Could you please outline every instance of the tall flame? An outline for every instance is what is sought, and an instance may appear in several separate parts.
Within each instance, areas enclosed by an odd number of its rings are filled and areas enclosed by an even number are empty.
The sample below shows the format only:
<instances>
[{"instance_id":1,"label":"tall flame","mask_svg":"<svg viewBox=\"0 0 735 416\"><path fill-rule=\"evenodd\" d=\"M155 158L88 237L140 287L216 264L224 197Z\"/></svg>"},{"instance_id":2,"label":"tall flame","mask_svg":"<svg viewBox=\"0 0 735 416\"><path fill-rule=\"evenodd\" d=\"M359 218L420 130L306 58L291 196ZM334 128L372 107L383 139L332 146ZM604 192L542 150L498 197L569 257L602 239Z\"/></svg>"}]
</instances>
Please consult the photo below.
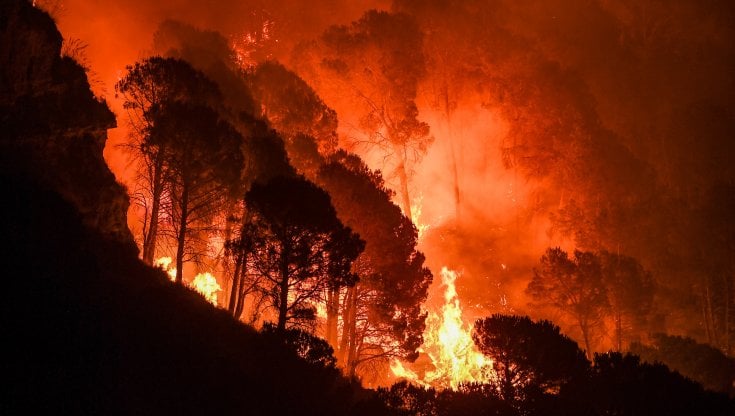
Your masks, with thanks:
<instances>
[{"instance_id":1,"label":"tall flame","mask_svg":"<svg viewBox=\"0 0 735 416\"><path fill-rule=\"evenodd\" d=\"M430 312L427 318L427 325L424 334L424 343L420 350L428 355L435 369L427 372L420 379L415 372L405 369L402 363L394 361L391 366L391 370L396 377L404 378L421 385L430 385L434 387L455 389L462 383L487 381L492 370L492 361L478 351L470 335L471 327L462 321L462 311L456 290L455 282L458 274L444 266L441 271L442 283L445 287L444 296L444 303L440 312Z\"/></svg>"}]
</instances>

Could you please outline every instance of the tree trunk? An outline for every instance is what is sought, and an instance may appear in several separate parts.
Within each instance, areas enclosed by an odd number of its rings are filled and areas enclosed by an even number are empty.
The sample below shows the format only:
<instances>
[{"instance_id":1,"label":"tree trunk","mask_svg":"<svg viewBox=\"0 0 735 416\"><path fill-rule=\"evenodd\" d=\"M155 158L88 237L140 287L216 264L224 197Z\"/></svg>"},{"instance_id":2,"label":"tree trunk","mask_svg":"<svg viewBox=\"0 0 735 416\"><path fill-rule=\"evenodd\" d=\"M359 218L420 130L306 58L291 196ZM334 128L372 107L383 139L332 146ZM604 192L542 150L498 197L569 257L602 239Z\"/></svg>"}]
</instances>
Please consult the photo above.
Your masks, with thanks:
<instances>
[{"instance_id":1,"label":"tree trunk","mask_svg":"<svg viewBox=\"0 0 735 416\"><path fill-rule=\"evenodd\" d=\"M143 260L147 265L152 265L155 255L160 207L160 201L162 196L163 190L162 172L163 166L163 159L160 150L155 162L152 182L153 182L151 210L148 228L145 232L145 237L143 245Z\"/></svg>"},{"instance_id":2,"label":"tree trunk","mask_svg":"<svg viewBox=\"0 0 735 416\"><path fill-rule=\"evenodd\" d=\"M326 329L326 334L325 334L327 342L336 349L337 345L337 323L339 311L339 298L340 290L337 286L336 288L327 288L327 306Z\"/></svg>"},{"instance_id":3,"label":"tree trunk","mask_svg":"<svg viewBox=\"0 0 735 416\"><path fill-rule=\"evenodd\" d=\"M179 229L177 240L176 275L175 282L180 285L183 284L183 258L185 250L185 244L187 228L188 214L188 186L184 185L181 197L181 205Z\"/></svg>"},{"instance_id":4,"label":"tree trunk","mask_svg":"<svg viewBox=\"0 0 735 416\"><path fill-rule=\"evenodd\" d=\"M589 331L589 326L584 320L580 320L579 324L581 329L585 346L585 354L588 360L592 361L592 351L590 346Z\"/></svg>"},{"instance_id":5,"label":"tree trunk","mask_svg":"<svg viewBox=\"0 0 735 416\"><path fill-rule=\"evenodd\" d=\"M236 301L234 313L233 315L235 319L239 320L242 315L244 308L245 302L245 298L248 292L246 294L245 283L245 276L247 272L246 263L244 259L242 265L239 270L239 287L238 291L236 295Z\"/></svg>"},{"instance_id":6,"label":"tree trunk","mask_svg":"<svg viewBox=\"0 0 735 416\"><path fill-rule=\"evenodd\" d=\"M279 312L277 326L277 330L280 332L284 332L286 328L288 309L289 276L288 269L288 263L289 251L286 246L286 244L283 244L283 250L281 254L280 268L279 295Z\"/></svg>"},{"instance_id":7,"label":"tree trunk","mask_svg":"<svg viewBox=\"0 0 735 416\"><path fill-rule=\"evenodd\" d=\"M396 172L399 178L399 194L403 208L404 214L409 220L413 222L413 220L411 209L411 202L408 184L408 176L405 165L406 159L401 146L397 146L401 151L399 164L396 169Z\"/></svg>"},{"instance_id":8,"label":"tree trunk","mask_svg":"<svg viewBox=\"0 0 735 416\"><path fill-rule=\"evenodd\" d=\"M356 289L356 285L347 290L342 310L343 326L342 335L338 351L338 358L346 368L348 366L350 338L351 328L354 327L355 323L351 318L351 313L352 305L355 301Z\"/></svg>"},{"instance_id":9,"label":"tree trunk","mask_svg":"<svg viewBox=\"0 0 735 416\"><path fill-rule=\"evenodd\" d=\"M348 311L349 315L350 325L346 330L349 335L349 340L347 358L347 362L348 374L353 378L356 374L356 366L358 361L358 357L357 355L359 342L358 341L357 330L356 309L358 293L356 287Z\"/></svg>"},{"instance_id":10,"label":"tree trunk","mask_svg":"<svg viewBox=\"0 0 735 416\"><path fill-rule=\"evenodd\" d=\"M238 248L238 251L235 262L235 267L234 272L232 276L232 281L229 300L228 305L228 310L236 319L239 317L235 316L235 310L239 295L241 282L240 275L240 270L242 266L242 261L243 257L242 250Z\"/></svg>"},{"instance_id":11,"label":"tree trunk","mask_svg":"<svg viewBox=\"0 0 735 416\"><path fill-rule=\"evenodd\" d=\"M506 401L511 402L515 401L515 389L513 383L513 375L510 370L511 362L505 362L503 366L503 379L502 383L503 397Z\"/></svg>"},{"instance_id":12,"label":"tree trunk","mask_svg":"<svg viewBox=\"0 0 735 416\"><path fill-rule=\"evenodd\" d=\"M617 352L622 352L622 315L620 311L619 310L615 313L616 335Z\"/></svg>"},{"instance_id":13,"label":"tree trunk","mask_svg":"<svg viewBox=\"0 0 735 416\"><path fill-rule=\"evenodd\" d=\"M718 342L717 329L715 325L714 312L712 302L712 295L710 285L710 278L706 276L705 291L705 299L706 315L707 319L706 323L708 328L708 343L712 345L719 346Z\"/></svg>"}]
</instances>

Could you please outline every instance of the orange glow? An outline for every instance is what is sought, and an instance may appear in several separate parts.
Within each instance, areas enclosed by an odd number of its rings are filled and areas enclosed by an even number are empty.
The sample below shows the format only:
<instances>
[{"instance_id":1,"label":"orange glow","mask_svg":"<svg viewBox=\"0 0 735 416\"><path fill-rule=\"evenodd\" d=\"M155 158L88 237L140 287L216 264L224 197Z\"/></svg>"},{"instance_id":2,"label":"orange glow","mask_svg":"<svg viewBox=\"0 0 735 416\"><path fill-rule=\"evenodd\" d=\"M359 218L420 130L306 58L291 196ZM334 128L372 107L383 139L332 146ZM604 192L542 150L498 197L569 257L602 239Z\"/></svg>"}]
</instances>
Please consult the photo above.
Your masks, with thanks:
<instances>
[{"instance_id":1,"label":"orange glow","mask_svg":"<svg viewBox=\"0 0 735 416\"><path fill-rule=\"evenodd\" d=\"M444 293L444 303L440 311L430 312L427 319L427 326L424 332L424 343L420 350L428 355L435 370L427 371L421 379L415 372L405 369L402 363L395 361L391 364L391 370L396 377L404 378L421 385L428 385L439 388L450 388L455 389L462 383L487 381L492 369L492 361L477 350L471 337L471 327L462 321L462 311L456 290L455 283L458 276L456 272L443 266L441 271L442 283L445 288Z\"/></svg>"},{"instance_id":2,"label":"orange glow","mask_svg":"<svg viewBox=\"0 0 735 416\"><path fill-rule=\"evenodd\" d=\"M154 261L154 266L160 268L168 274L170 281L174 281L176 276L176 268L171 267L172 259L171 257L161 257Z\"/></svg>"},{"instance_id":3,"label":"orange glow","mask_svg":"<svg viewBox=\"0 0 735 416\"><path fill-rule=\"evenodd\" d=\"M205 299L214 305L218 306L218 292L222 291L221 287L218 283L216 278L210 272L197 274L191 282L185 284L200 293ZM172 257L160 257L154 261L154 266L160 268L165 271L172 282L175 281L177 269L171 266L172 262Z\"/></svg>"},{"instance_id":4,"label":"orange glow","mask_svg":"<svg viewBox=\"0 0 735 416\"><path fill-rule=\"evenodd\" d=\"M430 224L422 223L422 215L423 199L423 195L418 196L420 197L414 199L414 202L411 206L411 217L416 228L418 232L418 238L420 241L430 227Z\"/></svg>"},{"instance_id":5,"label":"orange glow","mask_svg":"<svg viewBox=\"0 0 735 416\"><path fill-rule=\"evenodd\" d=\"M209 302L216 306L218 305L218 297L217 292L222 290L216 279L212 274L207 272L208 273L201 273L195 276L189 286L191 287L201 294Z\"/></svg>"},{"instance_id":6,"label":"orange glow","mask_svg":"<svg viewBox=\"0 0 735 416\"><path fill-rule=\"evenodd\" d=\"M430 385L421 380L416 372L406 368L401 361L395 359L391 361L390 366L392 372L398 379L402 378L407 380L415 384L420 385L424 387L430 387Z\"/></svg>"}]
</instances>

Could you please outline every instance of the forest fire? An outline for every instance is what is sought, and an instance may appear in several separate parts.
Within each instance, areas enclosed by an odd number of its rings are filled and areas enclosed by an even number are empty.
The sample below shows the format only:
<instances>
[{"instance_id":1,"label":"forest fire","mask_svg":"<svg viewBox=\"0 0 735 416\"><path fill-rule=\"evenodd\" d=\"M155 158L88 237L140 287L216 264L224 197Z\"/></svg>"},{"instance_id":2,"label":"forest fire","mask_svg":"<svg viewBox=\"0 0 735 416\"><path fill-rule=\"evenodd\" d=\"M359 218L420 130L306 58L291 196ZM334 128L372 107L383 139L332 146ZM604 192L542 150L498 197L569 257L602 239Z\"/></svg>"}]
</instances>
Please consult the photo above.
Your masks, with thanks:
<instances>
[{"instance_id":1,"label":"forest fire","mask_svg":"<svg viewBox=\"0 0 735 416\"><path fill-rule=\"evenodd\" d=\"M424 335L424 343L419 350L428 355L434 368L421 376L406 367L398 361L394 361L391 365L391 369L394 375L399 378L405 378L412 382L425 386L456 389L462 383L485 382L489 379L493 361L478 351L470 335L471 329L462 319L462 309L457 295L455 283L458 276L457 272L444 267L441 271L441 277L444 303L439 311L430 311L426 322L427 326Z\"/></svg>"},{"instance_id":2,"label":"forest fire","mask_svg":"<svg viewBox=\"0 0 735 416\"><path fill-rule=\"evenodd\" d=\"M142 364L108 369L107 354L90 354L89 375L131 382L115 392L138 394L152 367L172 376L159 397L142 397L141 402L188 404L190 386L204 385L225 396L217 404L229 409L253 408L253 414L294 414L299 407L314 414L348 414L368 401L376 405L365 414L450 415L479 413L532 414L561 405L560 414L608 414L621 399L633 413L663 414L675 400L697 403L695 415L719 406L700 388L651 363L663 363L707 388L735 398L735 230L735 171L733 74L735 5L729 2L602 0L461 1L373 0L310 2L287 0L159 1L7 0L0 5L0 118L2 171L20 192L14 203L27 215L7 229L29 236L23 249L41 254L68 275L103 284L61 284L36 303L50 310L12 315L69 319L71 328L89 332L60 356L33 354L60 362L98 344ZM72 209L57 238L42 238L57 196ZM54 275L32 264L26 280ZM144 294L138 302L114 299L119 294ZM350 382L366 392L345 398ZM682 358L694 356L715 357L706 364ZM48 322L26 326L43 335ZM100 334L122 345L100 344ZM170 407L154 414L182 413Z\"/></svg>"}]
</instances>

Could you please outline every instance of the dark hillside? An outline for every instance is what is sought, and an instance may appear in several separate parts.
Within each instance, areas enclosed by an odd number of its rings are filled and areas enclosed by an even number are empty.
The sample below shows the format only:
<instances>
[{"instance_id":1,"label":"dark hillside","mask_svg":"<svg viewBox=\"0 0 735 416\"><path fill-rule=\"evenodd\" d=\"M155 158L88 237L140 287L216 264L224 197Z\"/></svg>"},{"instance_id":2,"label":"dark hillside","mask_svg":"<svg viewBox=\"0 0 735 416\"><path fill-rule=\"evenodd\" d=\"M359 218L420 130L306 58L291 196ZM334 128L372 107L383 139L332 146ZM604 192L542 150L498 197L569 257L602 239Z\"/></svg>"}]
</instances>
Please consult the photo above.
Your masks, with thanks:
<instances>
[{"instance_id":1,"label":"dark hillside","mask_svg":"<svg viewBox=\"0 0 735 416\"><path fill-rule=\"evenodd\" d=\"M2 206L0 231L9 243L2 255L9 284L4 291L2 325L7 346L3 368L6 385L11 386L2 402L3 414L21 413L102 414L231 414L331 414L360 413L354 408L359 388L340 377L335 369L310 365L289 352L279 343L231 319L225 312L214 309L195 292L171 284L162 272L144 266L127 245L116 242L82 226L78 213L57 195L21 178L5 176L0 182L11 197Z\"/></svg>"},{"instance_id":2,"label":"dark hillside","mask_svg":"<svg viewBox=\"0 0 735 416\"><path fill-rule=\"evenodd\" d=\"M31 6L29 1L0 1L0 164L4 170L31 178L58 192L80 212L84 223L118 240L132 243L132 236L127 228L126 215L129 202L123 187L116 182L102 155L106 139L106 130L115 125L115 117L106 104L92 95L84 68L69 57L62 56L62 38L53 21L48 15Z\"/></svg>"},{"instance_id":3,"label":"dark hillside","mask_svg":"<svg viewBox=\"0 0 735 416\"><path fill-rule=\"evenodd\" d=\"M0 188L4 194L0 210L0 233L5 241L0 260L4 270L2 325L4 350L2 373L5 387L0 404L0 414L338 414L370 412L370 395L340 376L336 368L307 363L271 336L264 335L232 319L226 312L215 309L195 292L170 283L162 271L145 266L140 260L124 219L129 200L101 157L107 128L115 124L113 113L91 94L84 69L72 59L60 57L61 37L50 17L22 0L0 3Z\"/></svg>"}]
</instances>

